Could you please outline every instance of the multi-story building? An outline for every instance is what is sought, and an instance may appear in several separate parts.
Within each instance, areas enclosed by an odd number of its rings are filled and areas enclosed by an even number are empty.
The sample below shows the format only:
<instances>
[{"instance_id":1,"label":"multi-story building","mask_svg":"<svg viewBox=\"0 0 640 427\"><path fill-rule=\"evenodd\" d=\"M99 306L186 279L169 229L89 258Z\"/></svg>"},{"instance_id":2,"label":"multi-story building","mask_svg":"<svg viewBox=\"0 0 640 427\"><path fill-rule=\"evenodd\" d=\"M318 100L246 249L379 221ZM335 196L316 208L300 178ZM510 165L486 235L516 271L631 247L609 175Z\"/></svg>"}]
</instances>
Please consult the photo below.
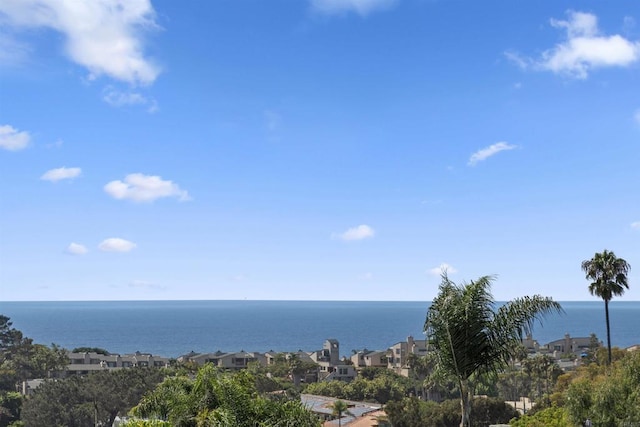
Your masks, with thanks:
<instances>
[{"instance_id":1,"label":"multi-story building","mask_svg":"<svg viewBox=\"0 0 640 427\"><path fill-rule=\"evenodd\" d=\"M410 368L408 364L410 354L418 356L425 356L427 353L427 340L416 340L411 336L409 336L406 341L399 342L391 346L387 351L387 368L392 370L398 374L405 376L409 376Z\"/></svg>"},{"instance_id":2,"label":"multi-story building","mask_svg":"<svg viewBox=\"0 0 640 427\"><path fill-rule=\"evenodd\" d=\"M138 352L131 354L120 355L118 354L103 354L92 352L86 352L78 353L68 352L69 362L64 372L62 372L62 376L75 375L85 375L92 372L103 370L137 367L164 367L169 365L169 359L165 357L155 356L149 353L144 353Z\"/></svg>"}]
</instances>

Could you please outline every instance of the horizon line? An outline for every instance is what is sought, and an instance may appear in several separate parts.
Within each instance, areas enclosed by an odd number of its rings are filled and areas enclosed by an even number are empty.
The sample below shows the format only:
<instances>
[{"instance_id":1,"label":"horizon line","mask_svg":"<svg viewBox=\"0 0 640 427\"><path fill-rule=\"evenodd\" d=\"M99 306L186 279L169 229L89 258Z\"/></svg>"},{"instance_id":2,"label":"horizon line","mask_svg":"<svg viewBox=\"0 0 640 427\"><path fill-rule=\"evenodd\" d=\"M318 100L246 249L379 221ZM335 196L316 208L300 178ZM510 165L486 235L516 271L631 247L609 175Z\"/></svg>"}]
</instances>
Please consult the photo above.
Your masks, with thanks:
<instances>
[{"instance_id":1,"label":"horizon line","mask_svg":"<svg viewBox=\"0 0 640 427\"><path fill-rule=\"evenodd\" d=\"M414 302L419 303L426 302L430 303L434 300L343 300L321 299L249 299L245 298L241 299L233 298L235 299L106 299L84 300L80 299L76 300L68 300L64 299L58 300L12 300L0 301L0 304L8 302L12 303L19 302L41 302L45 303L50 302L205 302L209 301L228 302L388 302L409 303ZM555 300L558 302L599 302L603 299L595 298L590 300ZM640 302L640 300L623 300L618 299L609 301L609 303L628 302ZM494 300L498 303L508 302L512 300Z\"/></svg>"}]
</instances>

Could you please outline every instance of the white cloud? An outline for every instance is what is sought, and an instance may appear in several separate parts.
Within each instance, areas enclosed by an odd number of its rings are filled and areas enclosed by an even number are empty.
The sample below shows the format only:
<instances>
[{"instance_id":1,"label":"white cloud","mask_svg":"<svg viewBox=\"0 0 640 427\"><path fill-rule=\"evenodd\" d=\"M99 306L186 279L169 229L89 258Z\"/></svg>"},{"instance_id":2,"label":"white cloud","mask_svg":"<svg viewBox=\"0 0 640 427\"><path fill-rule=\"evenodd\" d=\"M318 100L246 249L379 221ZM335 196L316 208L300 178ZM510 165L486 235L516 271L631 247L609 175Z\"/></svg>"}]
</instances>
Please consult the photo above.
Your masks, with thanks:
<instances>
[{"instance_id":1,"label":"white cloud","mask_svg":"<svg viewBox=\"0 0 640 427\"><path fill-rule=\"evenodd\" d=\"M373 279L373 275L371 272L367 272L358 276L358 280L365 281L369 281Z\"/></svg>"},{"instance_id":2,"label":"white cloud","mask_svg":"<svg viewBox=\"0 0 640 427\"><path fill-rule=\"evenodd\" d=\"M87 253L88 253L88 249L83 245L78 243L73 242L71 243L70 243L66 250L67 253L73 255L83 255Z\"/></svg>"},{"instance_id":3,"label":"white cloud","mask_svg":"<svg viewBox=\"0 0 640 427\"><path fill-rule=\"evenodd\" d=\"M108 194L117 199L127 199L139 202L151 202L159 198L168 197L176 197L181 201L185 201L190 200L188 193L172 182L168 180L164 180L159 176L151 176L138 173L130 174L125 177L124 182L119 180L111 181L104 186L104 189Z\"/></svg>"},{"instance_id":4,"label":"white cloud","mask_svg":"<svg viewBox=\"0 0 640 427\"><path fill-rule=\"evenodd\" d=\"M439 266L432 268L428 270L429 274L437 276L441 276L444 273L450 274L454 274L458 272L457 271L456 269L450 265L446 263L441 263Z\"/></svg>"},{"instance_id":5,"label":"white cloud","mask_svg":"<svg viewBox=\"0 0 640 427\"><path fill-rule=\"evenodd\" d=\"M311 0L312 8L316 11L325 14L342 14L348 12L355 12L361 16L365 16L374 11L379 10L387 9L393 6L396 2L396 0Z\"/></svg>"},{"instance_id":6,"label":"white cloud","mask_svg":"<svg viewBox=\"0 0 640 427\"><path fill-rule=\"evenodd\" d=\"M130 105L146 106L148 112L153 113L158 110L157 102L153 99L145 96L138 92L123 92L118 90L111 86L107 86L103 92L103 100L110 105L116 107L120 107Z\"/></svg>"},{"instance_id":7,"label":"white cloud","mask_svg":"<svg viewBox=\"0 0 640 427\"><path fill-rule=\"evenodd\" d=\"M61 167L61 168L52 169L43 174L40 179L49 181L54 182L65 179L72 179L81 175L81 168L76 167L72 168Z\"/></svg>"},{"instance_id":8,"label":"white cloud","mask_svg":"<svg viewBox=\"0 0 640 427\"><path fill-rule=\"evenodd\" d=\"M636 230L640 230L640 221L636 221L636 222L631 223L631 225L630 225L632 229Z\"/></svg>"},{"instance_id":9,"label":"white cloud","mask_svg":"<svg viewBox=\"0 0 640 427\"><path fill-rule=\"evenodd\" d=\"M160 68L144 57L142 32L158 28L155 22L155 13L149 0L129 0L71 1L49 0L3 0L0 4L0 13L5 15L4 24L18 29L39 28L47 28L52 29L64 35L66 54L72 61L88 69L90 73L90 80L105 75L118 80L134 84L151 84L159 74Z\"/></svg>"},{"instance_id":10,"label":"white cloud","mask_svg":"<svg viewBox=\"0 0 640 427\"><path fill-rule=\"evenodd\" d=\"M477 164L478 162L483 161L492 156L502 151L511 150L518 147L516 145L512 145L505 142L498 142L480 150L472 154L468 162L468 165L473 166Z\"/></svg>"},{"instance_id":11,"label":"white cloud","mask_svg":"<svg viewBox=\"0 0 640 427\"><path fill-rule=\"evenodd\" d=\"M633 117L636 123L640 125L640 109L636 110Z\"/></svg>"},{"instance_id":12,"label":"white cloud","mask_svg":"<svg viewBox=\"0 0 640 427\"><path fill-rule=\"evenodd\" d=\"M371 238L375 235L375 231L369 226L364 224L356 227L350 228L342 233L333 233L331 237L347 241L362 240L362 239Z\"/></svg>"},{"instance_id":13,"label":"white cloud","mask_svg":"<svg viewBox=\"0 0 640 427\"><path fill-rule=\"evenodd\" d=\"M590 71L596 68L629 66L633 63L640 61L640 41L634 41L619 35L605 35L600 32L596 16L588 13L568 11L568 20L549 20L552 26L566 31L566 39L551 49L544 51L539 59L524 58L513 52L504 53L507 57L519 66L524 68L532 66L533 68L545 70L581 79L587 78Z\"/></svg>"},{"instance_id":14,"label":"white cloud","mask_svg":"<svg viewBox=\"0 0 640 427\"><path fill-rule=\"evenodd\" d=\"M30 141L30 134L26 131L19 131L11 126L9 125L0 125L0 148L2 148L11 151L15 151L23 149L27 147Z\"/></svg>"},{"instance_id":15,"label":"white cloud","mask_svg":"<svg viewBox=\"0 0 640 427\"><path fill-rule=\"evenodd\" d=\"M124 239L118 238L108 238L101 242L98 247L101 251L108 252L129 252L134 249L137 245L130 241Z\"/></svg>"}]
</instances>

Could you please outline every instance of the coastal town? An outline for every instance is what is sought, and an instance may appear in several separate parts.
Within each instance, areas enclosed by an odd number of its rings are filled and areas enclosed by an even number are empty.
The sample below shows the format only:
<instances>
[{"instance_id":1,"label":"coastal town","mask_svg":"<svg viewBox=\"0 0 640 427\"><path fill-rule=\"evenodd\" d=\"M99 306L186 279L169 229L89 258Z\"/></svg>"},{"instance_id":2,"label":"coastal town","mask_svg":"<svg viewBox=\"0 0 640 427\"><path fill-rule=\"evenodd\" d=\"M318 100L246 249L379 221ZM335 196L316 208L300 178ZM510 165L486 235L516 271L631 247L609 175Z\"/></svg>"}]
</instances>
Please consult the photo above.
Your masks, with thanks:
<instances>
[{"instance_id":1,"label":"coastal town","mask_svg":"<svg viewBox=\"0 0 640 427\"><path fill-rule=\"evenodd\" d=\"M59 374L64 377L72 375L85 375L95 371L135 367L167 367L174 363L190 363L199 366L210 364L224 370L238 370L245 369L254 363L265 367L274 364L279 356L287 358L295 357L300 361L316 366L318 370L307 372L301 382L329 381L333 380L350 381L356 378L359 369L367 367L374 368L385 368L405 377L411 377L410 355L425 356L428 352L427 341L408 336L406 340L398 342L383 350L353 350L350 355L341 355L339 341L335 339L325 339L321 349L312 351L280 352L272 350L264 353L241 350L237 352L224 352L220 350L210 353L200 353L192 352L179 356L175 359L138 351L130 354L104 354L93 352L68 352L69 365ZM522 346L530 357L541 355L552 356L561 369L568 371L577 368L588 351L601 347L603 343L593 336L589 337L573 337L566 333L564 337L542 345L530 336L522 339ZM640 348L639 344L626 349L630 351Z\"/></svg>"},{"instance_id":2,"label":"coastal town","mask_svg":"<svg viewBox=\"0 0 640 427\"><path fill-rule=\"evenodd\" d=\"M334 381L353 382L365 368L386 369L396 374L409 378L414 375L412 364L415 357L422 358L429 353L427 340L407 336L406 340L397 342L384 350L354 350L348 355L340 355L340 343L335 339L325 339L321 349L310 351L283 352L270 351L262 353L249 351L200 353L192 352L172 358L137 351L130 354L112 354L101 350L67 352L68 364L63 370L55 373L57 378L84 376L97 372L134 368L159 368L188 365L197 368L210 365L222 371L240 371L255 366L267 368L283 361L295 360L303 369L291 373L291 380L295 385ZM575 370L589 353L604 346L594 335L587 337L573 337L568 334L561 338L541 345L529 335L520 342L527 357L548 356L565 372ZM347 401L349 413L340 418L340 425L367 426L385 426L381 420L384 416L383 406L373 402ZM331 405L339 399L325 396L301 394L300 399L304 405L324 420L327 426L336 425L336 417L332 414ZM534 404L526 396L508 403L522 414ZM23 382L21 392L26 395L32 394L45 379L32 379ZM629 351L639 350L640 344L625 349ZM515 366L522 365L519 360Z\"/></svg>"}]
</instances>

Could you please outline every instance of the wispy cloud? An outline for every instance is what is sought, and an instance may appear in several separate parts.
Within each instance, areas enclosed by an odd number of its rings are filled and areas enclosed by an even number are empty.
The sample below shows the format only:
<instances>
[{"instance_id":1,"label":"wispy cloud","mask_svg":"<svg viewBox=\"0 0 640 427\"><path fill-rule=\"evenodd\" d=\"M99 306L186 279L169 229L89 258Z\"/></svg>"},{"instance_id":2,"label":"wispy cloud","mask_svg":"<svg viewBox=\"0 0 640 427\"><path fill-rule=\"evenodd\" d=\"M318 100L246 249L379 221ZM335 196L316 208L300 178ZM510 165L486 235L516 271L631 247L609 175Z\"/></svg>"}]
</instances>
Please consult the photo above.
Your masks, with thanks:
<instances>
[{"instance_id":1,"label":"wispy cloud","mask_svg":"<svg viewBox=\"0 0 640 427\"><path fill-rule=\"evenodd\" d=\"M103 100L108 104L115 107L130 106L139 106L146 107L148 112L153 113L158 111L158 106L155 100L144 95L139 92L131 91L124 92L116 89L112 86L107 86L103 92Z\"/></svg>"},{"instance_id":2,"label":"wispy cloud","mask_svg":"<svg viewBox=\"0 0 640 427\"><path fill-rule=\"evenodd\" d=\"M549 71L580 79L586 79L590 71L597 68L614 67L624 67L640 61L640 41L628 39L620 35L605 35L599 30L597 16L585 12L567 11L568 19L564 20L551 19L550 23L553 27L566 31L566 39L554 47L543 52L539 58L530 58L511 51L505 53L506 57L522 68L530 68Z\"/></svg>"},{"instance_id":3,"label":"wispy cloud","mask_svg":"<svg viewBox=\"0 0 640 427\"><path fill-rule=\"evenodd\" d=\"M387 9L392 7L398 0L311 0L312 9L323 14L342 14L350 12L354 12L361 16L365 16L374 11Z\"/></svg>"},{"instance_id":4,"label":"wispy cloud","mask_svg":"<svg viewBox=\"0 0 640 427\"><path fill-rule=\"evenodd\" d=\"M438 266L430 269L428 271L429 274L437 276L440 276L444 273L450 274L454 274L458 272L457 271L456 269L450 265L446 263L442 263Z\"/></svg>"},{"instance_id":5,"label":"wispy cloud","mask_svg":"<svg viewBox=\"0 0 640 427\"><path fill-rule=\"evenodd\" d=\"M77 177L81 175L81 168L76 167L70 168L62 167L60 168L52 169L43 174L40 179L48 181L55 182L66 179L72 179Z\"/></svg>"},{"instance_id":6,"label":"wispy cloud","mask_svg":"<svg viewBox=\"0 0 640 427\"><path fill-rule=\"evenodd\" d=\"M523 56L516 51L512 50L508 50L503 53L507 59L515 65L522 69L528 69L532 64L532 60L529 58Z\"/></svg>"},{"instance_id":7,"label":"wispy cloud","mask_svg":"<svg viewBox=\"0 0 640 427\"><path fill-rule=\"evenodd\" d=\"M159 290L163 290L166 288L165 287L153 282L148 281L144 280L133 280L129 283L129 287L145 289Z\"/></svg>"},{"instance_id":8,"label":"wispy cloud","mask_svg":"<svg viewBox=\"0 0 640 427\"><path fill-rule=\"evenodd\" d=\"M160 68L144 56L144 44L143 33L159 28L155 22L155 12L149 0L131 0L71 1L47 0L3 0L0 4L0 11L5 17L4 24L16 30L35 28L48 28L63 34L65 41L65 53L74 62L86 68L89 72L90 80L105 75L117 80L133 84L151 84L159 74Z\"/></svg>"},{"instance_id":9,"label":"wispy cloud","mask_svg":"<svg viewBox=\"0 0 640 427\"><path fill-rule=\"evenodd\" d=\"M67 253L71 255L83 255L87 253L88 253L88 249L83 245L78 243L73 242L69 244L69 245L66 249L66 253Z\"/></svg>"},{"instance_id":10,"label":"wispy cloud","mask_svg":"<svg viewBox=\"0 0 640 427\"><path fill-rule=\"evenodd\" d=\"M635 221L637 222L632 222L630 225L632 229L636 230L640 230L640 221Z\"/></svg>"},{"instance_id":11,"label":"wispy cloud","mask_svg":"<svg viewBox=\"0 0 640 427\"><path fill-rule=\"evenodd\" d=\"M0 31L0 63L4 66L13 66L25 63L30 54L30 50L29 46L10 35L4 32Z\"/></svg>"},{"instance_id":12,"label":"wispy cloud","mask_svg":"<svg viewBox=\"0 0 640 427\"><path fill-rule=\"evenodd\" d=\"M640 109L637 109L635 112L633 117L635 122L639 125L640 125Z\"/></svg>"},{"instance_id":13,"label":"wispy cloud","mask_svg":"<svg viewBox=\"0 0 640 427\"><path fill-rule=\"evenodd\" d=\"M474 166L479 162L483 161L492 156L493 156L502 151L511 150L518 147L515 145L509 144L506 142L499 142L494 144L493 144L488 147L481 149L476 152L472 154L468 162L468 166Z\"/></svg>"},{"instance_id":14,"label":"wispy cloud","mask_svg":"<svg viewBox=\"0 0 640 427\"><path fill-rule=\"evenodd\" d=\"M375 233L374 229L365 224L350 228L342 233L333 233L331 238L347 241L352 241L365 239L374 237Z\"/></svg>"},{"instance_id":15,"label":"wispy cloud","mask_svg":"<svg viewBox=\"0 0 640 427\"><path fill-rule=\"evenodd\" d=\"M273 110L265 110L264 114L267 130L271 132L277 131L281 125L282 121L281 115L277 112Z\"/></svg>"},{"instance_id":16,"label":"wispy cloud","mask_svg":"<svg viewBox=\"0 0 640 427\"><path fill-rule=\"evenodd\" d=\"M119 180L111 181L104 186L104 190L115 199L126 199L138 202L151 202L159 198L172 197L178 198L181 201L185 201L190 200L188 193L170 180L164 180L159 176L152 176L139 173L128 174L123 181Z\"/></svg>"},{"instance_id":17,"label":"wispy cloud","mask_svg":"<svg viewBox=\"0 0 640 427\"><path fill-rule=\"evenodd\" d=\"M26 131L20 131L16 129L9 125L0 125L0 148L11 151L17 151L25 148L29 145L30 139L30 134Z\"/></svg>"},{"instance_id":18,"label":"wispy cloud","mask_svg":"<svg viewBox=\"0 0 640 427\"><path fill-rule=\"evenodd\" d=\"M101 251L108 252L129 252L136 248L136 244L130 241L120 238L108 238L101 242L98 247Z\"/></svg>"}]
</instances>

